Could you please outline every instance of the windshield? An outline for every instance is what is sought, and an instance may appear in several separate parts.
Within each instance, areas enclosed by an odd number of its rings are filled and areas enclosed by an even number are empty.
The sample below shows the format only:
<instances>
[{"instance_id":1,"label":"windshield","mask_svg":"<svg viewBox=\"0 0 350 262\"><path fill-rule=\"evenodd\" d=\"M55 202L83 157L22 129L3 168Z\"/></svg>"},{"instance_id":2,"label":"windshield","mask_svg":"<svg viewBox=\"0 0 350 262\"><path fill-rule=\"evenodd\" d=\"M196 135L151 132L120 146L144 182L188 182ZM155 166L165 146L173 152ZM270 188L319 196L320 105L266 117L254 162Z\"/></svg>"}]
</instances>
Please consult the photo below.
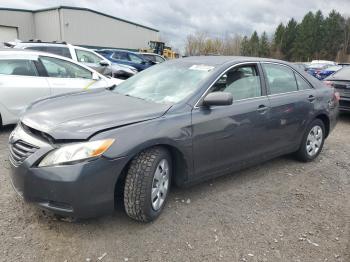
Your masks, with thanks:
<instances>
[{"instance_id":1,"label":"windshield","mask_svg":"<svg viewBox=\"0 0 350 262\"><path fill-rule=\"evenodd\" d=\"M335 78L342 80L349 80L350 78L350 67L344 67L332 75Z\"/></svg>"},{"instance_id":2,"label":"windshield","mask_svg":"<svg viewBox=\"0 0 350 262\"><path fill-rule=\"evenodd\" d=\"M122 94L131 96L158 103L169 103L171 104L179 102L197 90L200 84L210 73L210 72L214 67L203 65L196 65L185 63L165 63L156 65L136 75L119 85L115 90L117 92Z\"/></svg>"}]
</instances>

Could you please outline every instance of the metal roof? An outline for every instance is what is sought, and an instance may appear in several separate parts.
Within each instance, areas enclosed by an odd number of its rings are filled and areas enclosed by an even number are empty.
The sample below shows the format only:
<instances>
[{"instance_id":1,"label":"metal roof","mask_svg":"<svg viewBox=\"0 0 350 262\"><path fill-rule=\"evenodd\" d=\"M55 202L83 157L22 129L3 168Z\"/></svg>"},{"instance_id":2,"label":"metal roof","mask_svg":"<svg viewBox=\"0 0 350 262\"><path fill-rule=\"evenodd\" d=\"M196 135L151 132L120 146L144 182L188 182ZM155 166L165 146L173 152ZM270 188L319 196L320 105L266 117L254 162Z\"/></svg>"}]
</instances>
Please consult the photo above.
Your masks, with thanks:
<instances>
[{"instance_id":1,"label":"metal roof","mask_svg":"<svg viewBox=\"0 0 350 262\"><path fill-rule=\"evenodd\" d=\"M86 11L94 13L100 15L113 19L138 26L144 28L157 32L159 32L159 30L133 22L128 20L117 17L110 15L97 11L87 8L78 7L66 6L55 6L57 7L53 7L47 8L34 10L24 9L10 8L6 8L0 7L0 10L10 11L29 12L34 13L47 11L63 9L78 10L82 11Z\"/></svg>"}]
</instances>

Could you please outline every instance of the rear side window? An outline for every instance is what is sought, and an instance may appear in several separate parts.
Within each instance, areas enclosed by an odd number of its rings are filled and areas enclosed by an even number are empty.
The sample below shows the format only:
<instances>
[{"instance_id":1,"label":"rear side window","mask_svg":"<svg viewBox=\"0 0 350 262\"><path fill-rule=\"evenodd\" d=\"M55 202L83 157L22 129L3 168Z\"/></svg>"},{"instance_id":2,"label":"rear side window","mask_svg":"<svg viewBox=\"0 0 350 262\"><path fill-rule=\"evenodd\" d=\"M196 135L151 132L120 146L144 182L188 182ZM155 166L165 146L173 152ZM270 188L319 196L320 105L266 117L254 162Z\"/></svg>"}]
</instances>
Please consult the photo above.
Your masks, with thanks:
<instances>
[{"instance_id":1,"label":"rear side window","mask_svg":"<svg viewBox=\"0 0 350 262\"><path fill-rule=\"evenodd\" d=\"M294 72L290 69L288 67L275 64L262 64L265 72L268 84L270 90L270 94L278 94L291 92L299 90L295 79Z\"/></svg>"},{"instance_id":2,"label":"rear side window","mask_svg":"<svg viewBox=\"0 0 350 262\"><path fill-rule=\"evenodd\" d=\"M34 64L33 61L29 60L25 60L15 59L11 60L8 59L4 60L0 60L0 74L6 75L10 75L31 76L38 76L38 74Z\"/></svg>"},{"instance_id":3,"label":"rear side window","mask_svg":"<svg viewBox=\"0 0 350 262\"><path fill-rule=\"evenodd\" d=\"M143 61L144 60L139 57L133 54L129 54L129 57L130 61L131 61L135 63L141 64Z\"/></svg>"},{"instance_id":4,"label":"rear side window","mask_svg":"<svg viewBox=\"0 0 350 262\"><path fill-rule=\"evenodd\" d=\"M66 78L80 78L91 79L92 77L92 73L88 70L75 64L68 61L50 57L40 57L40 60L46 70L49 77Z\"/></svg>"},{"instance_id":5,"label":"rear side window","mask_svg":"<svg viewBox=\"0 0 350 262\"><path fill-rule=\"evenodd\" d=\"M154 62L158 62L156 60L156 56L152 55L144 54L143 56L147 59Z\"/></svg>"},{"instance_id":6,"label":"rear side window","mask_svg":"<svg viewBox=\"0 0 350 262\"><path fill-rule=\"evenodd\" d=\"M312 88L309 83L306 82L301 76L296 73L295 74L295 75L297 82L299 90L303 90L312 89Z\"/></svg>"},{"instance_id":7,"label":"rear side window","mask_svg":"<svg viewBox=\"0 0 350 262\"><path fill-rule=\"evenodd\" d=\"M32 46L30 47L25 48L27 49L34 50L51 53L54 54L62 56L69 58L71 58L71 55L69 50L67 47L49 46Z\"/></svg>"}]
</instances>

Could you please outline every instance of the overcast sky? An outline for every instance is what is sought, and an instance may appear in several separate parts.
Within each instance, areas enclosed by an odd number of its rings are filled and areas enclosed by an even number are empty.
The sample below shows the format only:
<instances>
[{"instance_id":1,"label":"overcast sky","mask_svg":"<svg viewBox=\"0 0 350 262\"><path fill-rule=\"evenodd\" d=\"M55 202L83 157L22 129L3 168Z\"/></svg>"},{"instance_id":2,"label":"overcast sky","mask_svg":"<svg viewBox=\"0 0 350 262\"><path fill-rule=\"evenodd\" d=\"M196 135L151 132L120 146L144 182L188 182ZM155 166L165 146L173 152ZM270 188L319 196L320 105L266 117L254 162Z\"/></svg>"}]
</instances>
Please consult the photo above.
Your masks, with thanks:
<instances>
[{"instance_id":1,"label":"overcast sky","mask_svg":"<svg viewBox=\"0 0 350 262\"><path fill-rule=\"evenodd\" d=\"M350 0L242 0L150 0L146 1L136 0L78 0L74 1L58 0L0 0L0 7L5 7L31 9L46 8L61 5L65 5L83 7L89 8L155 28L160 30L162 39L167 41L169 45L182 49L186 36L197 31L203 31L213 36L222 36L226 34L233 34L250 35L255 29L260 33L266 31L271 35L276 27L280 22L287 22L292 16L299 21L309 11L322 10L324 14L328 14L332 9L336 9L345 16L350 16Z\"/></svg>"}]
</instances>

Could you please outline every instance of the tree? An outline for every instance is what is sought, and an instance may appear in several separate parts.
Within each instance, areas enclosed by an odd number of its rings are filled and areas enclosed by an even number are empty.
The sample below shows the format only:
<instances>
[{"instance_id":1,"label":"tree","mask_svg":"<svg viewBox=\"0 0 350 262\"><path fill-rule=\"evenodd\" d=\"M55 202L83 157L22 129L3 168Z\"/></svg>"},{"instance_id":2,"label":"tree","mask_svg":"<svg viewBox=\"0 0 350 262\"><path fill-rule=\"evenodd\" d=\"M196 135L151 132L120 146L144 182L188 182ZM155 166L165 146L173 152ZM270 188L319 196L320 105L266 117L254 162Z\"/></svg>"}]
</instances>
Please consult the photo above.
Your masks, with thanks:
<instances>
[{"instance_id":1,"label":"tree","mask_svg":"<svg viewBox=\"0 0 350 262\"><path fill-rule=\"evenodd\" d=\"M285 25L284 27L283 23L280 23L276 29L274 34L273 37L272 43L270 47L271 47L271 51L270 54L274 57L278 59L283 59L283 54L281 50L285 29Z\"/></svg>"},{"instance_id":2,"label":"tree","mask_svg":"<svg viewBox=\"0 0 350 262\"><path fill-rule=\"evenodd\" d=\"M281 50L283 53L286 59L290 61L293 56L293 49L297 35L298 29L298 23L292 18L288 23L286 27L284 32L282 41Z\"/></svg>"},{"instance_id":3,"label":"tree","mask_svg":"<svg viewBox=\"0 0 350 262\"><path fill-rule=\"evenodd\" d=\"M241 55L245 56L249 56L251 53L250 47L249 40L247 36L244 36L241 43Z\"/></svg>"},{"instance_id":4,"label":"tree","mask_svg":"<svg viewBox=\"0 0 350 262\"><path fill-rule=\"evenodd\" d=\"M262 57L269 57L270 53L270 45L268 39L267 33L264 31L260 38L259 45L259 56Z\"/></svg>"},{"instance_id":5,"label":"tree","mask_svg":"<svg viewBox=\"0 0 350 262\"><path fill-rule=\"evenodd\" d=\"M256 31L254 31L249 41L250 53L249 55L252 56L259 56L259 37Z\"/></svg>"},{"instance_id":6,"label":"tree","mask_svg":"<svg viewBox=\"0 0 350 262\"><path fill-rule=\"evenodd\" d=\"M343 39L345 31L345 20L339 13L334 10L333 10L325 20L324 23L324 34L323 51L322 51L324 58L329 59L335 59L337 56L339 51L343 48L342 43L343 45Z\"/></svg>"},{"instance_id":7,"label":"tree","mask_svg":"<svg viewBox=\"0 0 350 262\"><path fill-rule=\"evenodd\" d=\"M350 18L344 18L338 11L332 10L327 17L324 17L321 11L314 12L308 12L299 23L293 18L288 21L287 25L280 23L277 27L272 36L272 41L269 41L269 37L265 31L259 36L255 30L250 37L246 36L242 37L237 34L233 37L216 38L210 37L204 33L198 33L188 36L186 42L186 54L191 55L203 55L214 54L235 55L239 54L247 56L254 56L271 57L293 61L309 61L315 59L333 60L346 62L349 57L350 49Z\"/></svg>"}]
</instances>

